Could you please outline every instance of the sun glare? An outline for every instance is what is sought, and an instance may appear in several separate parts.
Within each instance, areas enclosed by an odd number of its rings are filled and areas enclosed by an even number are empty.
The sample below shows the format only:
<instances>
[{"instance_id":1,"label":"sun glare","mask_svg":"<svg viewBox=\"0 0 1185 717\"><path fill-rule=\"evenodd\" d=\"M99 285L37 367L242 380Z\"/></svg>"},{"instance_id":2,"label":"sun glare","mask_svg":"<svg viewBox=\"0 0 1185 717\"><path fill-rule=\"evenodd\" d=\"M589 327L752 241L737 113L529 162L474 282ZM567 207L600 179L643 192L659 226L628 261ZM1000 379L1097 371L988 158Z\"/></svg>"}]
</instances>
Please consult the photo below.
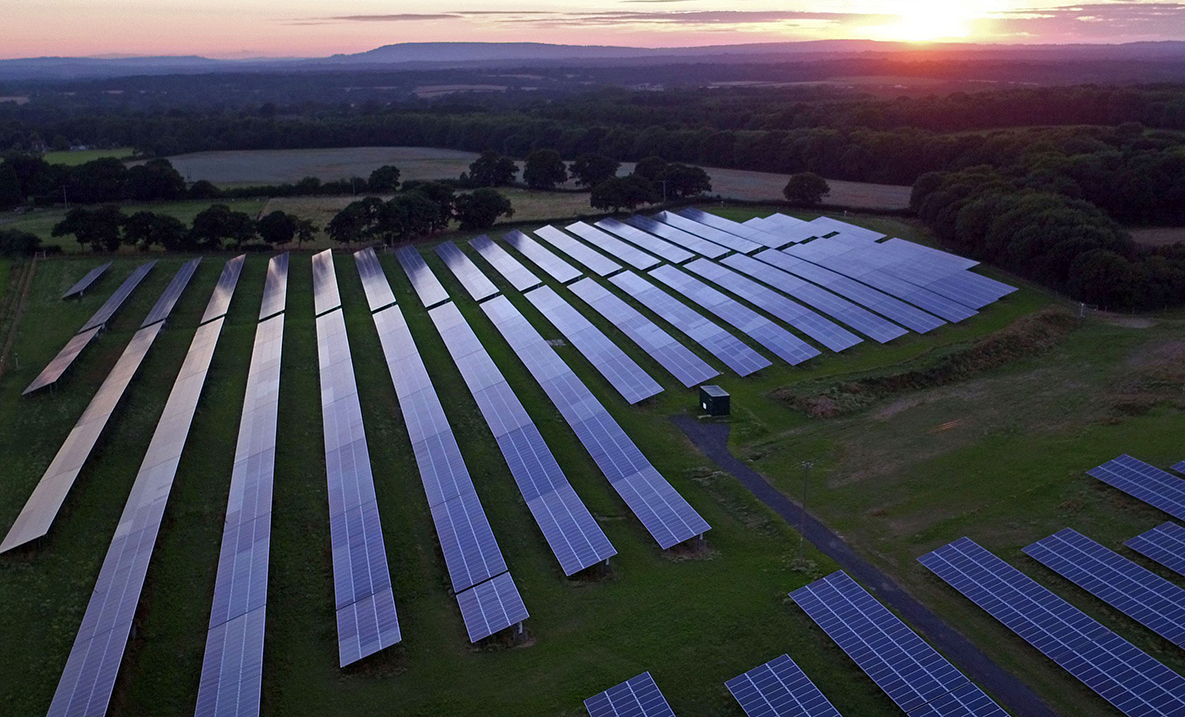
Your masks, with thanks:
<instances>
[{"instance_id":1,"label":"sun glare","mask_svg":"<svg viewBox=\"0 0 1185 717\"><path fill-rule=\"evenodd\" d=\"M898 13L898 21L871 29L879 39L908 42L928 42L967 38L971 33L972 21L980 15L976 11L948 2L926 2L924 3L912 3L910 8Z\"/></svg>"}]
</instances>

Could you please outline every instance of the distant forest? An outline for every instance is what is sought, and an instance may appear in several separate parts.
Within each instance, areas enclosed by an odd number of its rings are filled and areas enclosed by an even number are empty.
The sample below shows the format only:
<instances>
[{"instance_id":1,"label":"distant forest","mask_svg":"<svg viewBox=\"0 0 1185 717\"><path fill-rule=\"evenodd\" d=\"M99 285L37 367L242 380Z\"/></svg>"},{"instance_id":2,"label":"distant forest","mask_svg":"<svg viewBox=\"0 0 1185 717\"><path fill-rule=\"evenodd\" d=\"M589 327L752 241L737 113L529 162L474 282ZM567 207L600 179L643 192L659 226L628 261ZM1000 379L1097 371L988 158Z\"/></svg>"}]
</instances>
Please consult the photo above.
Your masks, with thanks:
<instances>
[{"instance_id":1,"label":"distant forest","mask_svg":"<svg viewBox=\"0 0 1185 717\"><path fill-rule=\"evenodd\" d=\"M914 185L914 209L944 240L968 254L992 261L1084 300L1115 308L1157 308L1185 303L1185 246L1149 250L1134 245L1117 223L1185 224L1185 85L1034 87L929 96L877 98L827 86L694 88L653 91L605 87L577 92L462 93L434 99L321 103L306 95L293 104L246 101L243 86L255 81L274 90L279 78L238 76L229 80L224 105L188 101L196 94L204 97L221 76L136 78L73 84L69 96L50 86L23 105L0 104L0 146L18 154L49 145L131 146L148 157L199 151L372 146L426 146L474 151L493 150L518 159L540 149L555 150L567 161L592 153L627 162L657 155L672 162L790 174L810 171L831 179ZM360 72L310 76L310 85L350 82L373 88L375 80ZM113 96L106 87L116 82L141 89ZM184 83L192 89L171 96L168 90ZM1008 226L990 226L1006 213Z\"/></svg>"}]
</instances>

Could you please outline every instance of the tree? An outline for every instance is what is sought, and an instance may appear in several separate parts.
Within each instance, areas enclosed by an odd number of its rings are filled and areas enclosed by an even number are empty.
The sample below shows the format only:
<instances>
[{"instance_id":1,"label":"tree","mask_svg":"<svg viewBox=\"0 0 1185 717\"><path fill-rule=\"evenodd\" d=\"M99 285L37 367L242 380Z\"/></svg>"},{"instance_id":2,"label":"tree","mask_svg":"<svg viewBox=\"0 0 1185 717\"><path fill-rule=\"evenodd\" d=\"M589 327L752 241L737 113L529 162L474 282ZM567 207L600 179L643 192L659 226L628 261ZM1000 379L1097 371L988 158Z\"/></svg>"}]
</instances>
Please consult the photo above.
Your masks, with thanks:
<instances>
[{"instance_id":1,"label":"tree","mask_svg":"<svg viewBox=\"0 0 1185 717\"><path fill-rule=\"evenodd\" d=\"M266 215L259 220L257 224L258 233L265 243L275 246L286 244L292 241L297 231L297 223L296 218L282 211L277 210Z\"/></svg>"},{"instance_id":2,"label":"tree","mask_svg":"<svg viewBox=\"0 0 1185 717\"><path fill-rule=\"evenodd\" d=\"M514 161L493 150L486 150L474 162L469 165L468 180L473 186L482 187L491 187L508 185L513 183L518 170Z\"/></svg>"},{"instance_id":3,"label":"tree","mask_svg":"<svg viewBox=\"0 0 1185 717\"><path fill-rule=\"evenodd\" d=\"M182 222L171 216L161 215L146 211L141 211L132 215L126 220L123 230L123 240L125 244L137 246L144 252L154 245L159 245L170 251L188 248L185 244L186 228Z\"/></svg>"},{"instance_id":4,"label":"tree","mask_svg":"<svg viewBox=\"0 0 1185 717\"><path fill-rule=\"evenodd\" d=\"M37 235L21 230L8 230L0 229L0 256L18 256L31 255L40 249L41 240Z\"/></svg>"},{"instance_id":5,"label":"tree","mask_svg":"<svg viewBox=\"0 0 1185 717\"><path fill-rule=\"evenodd\" d=\"M380 229L380 233L385 241L425 235L433 231L439 219L440 207L421 192L405 192L397 195L387 202L384 217Z\"/></svg>"},{"instance_id":6,"label":"tree","mask_svg":"<svg viewBox=\"0 0 1185 717\"><path fill-rule=\"evenodd\" d=\"M512 217L514 213L510 200L495 190L484 188L480 188L468 193L457 196L454 203L456 216L462 230L485 229L493 226L500 216Z\"/></svg>"},{"instance_id":7,"label":"tree","mask_svg":"<svg viewBox=\"0 0 1185 717\"><path fill-rule=\"evenodd\" d=\"M369 176L367 183L367 187L370 192L379 193L391 193L395 192L399 184L400 174L400 170L396 167L392 165L384 165L374 170Z\"/></svg>"},{"instance_id":8,"label":"tree","mask_svg":"<svg viewBox=\"0 0 1185 717\"><path fill-rule=\"evenodd\" d=\"M117 251L121 242L121 230L127 219L118 206L108 205L92 210L82 207L78 207L67 212L63 220L53 227L51 234L56 237L73 234L80 245L90 245L92 250L113 252Z\"/></svg>"},{"instance_id":9,"label":"tree","mask_svg":"<svg viewBox=\"0 0 1185 717\"><path fill-rule=\"evenodd\" d=\"M196 199L213 199L219 197L221 192L216 185L206 180L197 180L189 189L189 197Z\"/></svg>"},{"instance_id":10,"label":"tree","mask_svg":"<svg viewBox=\"0 0 1185 717\"><path fill-rule=\"evenodd\" d=\"M552 189L557 185L566 182L568 178L567 170L559 153L554 150L542 149L529 153L524 162L523 179L530 188L538 190L543 189Z\"/></svg>"},{"instance_id":11,"label":"tree","mask_svg":"<svg viewBox=\"0 0 1185 717\"><path fill-rule=\"evenodd\" d=\"M8 210L20 205L24 201L19 180L15 170L8 162L2 162L0 166L0 210Z\"/></svg>"},{"instance_id":12,"label":"tree","mask_svg":"<svg viewBox=\"0 0 1185 717\"><path fill-rule=\"evenodd\" d=\"M298 244L298 249L302 246L304 242L312 241L319 229L310 219L296 219L296 226L295 237Z\"/></svg>"},{"instance_id":13,"label":"tree","mask_svg":"<svg viewBox=\"0 0 1185 717\"><path fill-rule=\"evenodd\" d=\"M455 196L453 188L441 182L405 182L403 186L404 192L414 192L422 195L434 203L438 209L430 231L434 232L446 229L453 215L453 207Z\"/></svg>"},{"instance_id":14,"label":"tree","mask_svg":"<svg viewBox=\"0 0 1185 717\"><path fill-rule=\"evenodd\" d=\"M661 157L652 155L645 158L636 163L634 173L653 181L658 179L660 174L666 167L668 163Z\"/></svg>"},{"instance_id":15,"label":"tree","mask_svg":"<svg viewBox=\"0 0 1185 717\"><path fill-rule=\"evenodd\" d=\"M641 204L653 203L658 200L657 192L652 182L641 175L633 174L624 177L613 177L595 186L590 194L590 207L617 212L624 208L632 211Z\"/></svg>"},{"instance_id":16,"label":"tree","mask_svg":"<svg viewBox=\"0 0 1185 717\"><path fill-rule=\"evenodd\" d=\"M826 180L816 174L809 172L805 172L792 175L783 190L784 197L794 205L811 207L820 205L823 197L829 194L830 188Z\"/></svg>"},{"instance_id":17,"label":"tree","mask_svg":"<svg viewBox=\"0 0 1185 717\"><path fill-rule=\"evenodd\" d=\"M326 227L327 232L332 240L345 244L368 239L382 232L390 223L387 205L378 197L367 197L361 200L351 202L334 216Z\"/></svg>"},{"instance_id":18,"label":"tree","mask_svg":"<svg viewBox=\"0 0 1185 717\"><path fill-rule=\"evenodd\" d=\"M194 245L204 249L220 249L227 241L238 248L256 236L256 224L246 213L231 210L227 205L216 204L198 214L194 219L189 235Z\"/></svg>"},{"instance_id":19,"label":"tree","mask_svg":"<svg viewBox=\"0 0 1185 717\"><path fill-rule=\"evenodd\" d=\"M596 153L587 153L578 157L570 166L570 172L580 186L594 187L611 178L615 177L620 166L620 162Z\"/></svg>"},{"instance_id":20,"label":"tree","mask_svg":"<svg viewBox=\"0 0 1185 717\"><path fill-rule=\"evenodd\" d=\"M656 181L664 184L664 199L677 199L697 196L711 191L711 184L709 175L702 168L675 163L669 163L661 170Z\"/></svg>"},{"instance_id":21,"label":"tree","mask_svg":"<svg viewBox=\"0 0 1185 717\"><path fill-rule=\"evenodd\" d=\"M125 197L141 201L147 201L165 199L175 199L184 196L186 190L184 178L167 159L158 158L149 160L144 164L133 167L128 171L125 183Z\"/></svg>"},{"instance_id":22,"label":"tree","mask_svg":"<svg viewBox=\"0 0 1185 717\"><path fill-rule=\"evenodd\" d=\"M122 161L113 157L105 157L84 163L69 170L69 192L72 200L81 203L117 202L123 198L129 171Z\"/></svg>"}]
</instances>

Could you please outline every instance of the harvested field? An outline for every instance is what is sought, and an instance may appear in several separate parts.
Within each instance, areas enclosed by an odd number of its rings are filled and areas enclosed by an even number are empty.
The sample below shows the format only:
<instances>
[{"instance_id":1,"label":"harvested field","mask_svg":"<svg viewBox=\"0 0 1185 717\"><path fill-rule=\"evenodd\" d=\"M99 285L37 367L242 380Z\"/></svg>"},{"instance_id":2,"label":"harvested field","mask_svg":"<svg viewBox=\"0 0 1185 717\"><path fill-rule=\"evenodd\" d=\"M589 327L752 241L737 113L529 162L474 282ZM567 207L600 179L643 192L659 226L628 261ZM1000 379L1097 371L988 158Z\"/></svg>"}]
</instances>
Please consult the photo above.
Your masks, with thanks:
<instances>
[{"instance_id":1,"label":"harvested field","mask_svg":"<svg viewBox=\"0 0 1185 717\"><path fill-rule=\"evenodd\" d=\"M1140 244L1150 246L1165 246L1185 242L1185 227L1147 227L1145 228L1133 228L1129 230L1133 240Z\"/></svg>"}]
</instances>

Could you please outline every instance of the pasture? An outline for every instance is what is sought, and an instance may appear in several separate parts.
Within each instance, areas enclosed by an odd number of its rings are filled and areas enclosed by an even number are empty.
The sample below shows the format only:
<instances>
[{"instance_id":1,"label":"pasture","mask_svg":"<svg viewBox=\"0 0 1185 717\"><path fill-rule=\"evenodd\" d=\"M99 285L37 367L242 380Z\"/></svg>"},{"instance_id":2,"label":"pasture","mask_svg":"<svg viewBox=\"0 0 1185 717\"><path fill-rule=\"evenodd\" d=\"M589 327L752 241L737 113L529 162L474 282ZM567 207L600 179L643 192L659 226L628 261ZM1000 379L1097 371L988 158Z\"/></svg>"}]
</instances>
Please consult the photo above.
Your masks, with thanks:
<instances>
[{"instance_id":1,"label":"pasture","mask_svg":"<svg viewBox=\"0 0 1185 717\"><path fill-rule=\"evenodd\" d=\"M132 157L134 152L131 148L106 149L54 151L48 152L42 158L50 164L59 164L69 166L77 166L98 159L110 157L123 160Z\"/></svg>"},{"instance_id":2,"label":"pasture","mask_svg":"<svg viewBox=\"0 0 1185 717\"><path fill-rule=\"evenodd\" d=\"M787 651L845 715L892 715L899 711L785 595L835 567L809 546L806 566L797 565L797 532L694 451L667 417L695 412L695 397L606 322L549 281L667 389L655 399L628 408L584 358L566 344L557 349L663 474L713 526L702 554L663 555L613 492L530 375L426 243L420 249L532 415L568 477L618 550L610 575L568 581L558 570L454 365L393 255L379 256L441 398L502 550L530 611L528 643L469 646L447 580L405 430L351 256L335 256L404 642L347 671L338 671L309 254L292 255L283 363L263 699L264 714L579 715L583 698L649 669L679 716L741 715L723 682ZM779 363L747 379L725 374L717 382L732 394L732 450L793 497L803 494L801 460L813 460L807 506L856 548L1063 713L1096 717L1113 714L1106 704L916 564L916 556L962 535L971 536L1179 672L1185 667L1177 649L1022 555L1018 548L1069 525L1111 546L1164 520L1163 516L1084 475L1084 471L1124 451L1163 466L1181 460L1183 316L1160 317L1139 328L1086 318L1053 348L950 384L900 392L833 419L812 418L784 400L785 392L819 390L857 378L922 368L1026 317L1065 304L1044 290L1021 284L1021 290L956 326L821 356L795 369ZM146 361L47 540L32 553L0 557L0 713L43 714L55 687L119 511L225 256L208 256ZM239 414L266 261L249 256L189 438L142 599L136 635L124 661L110 715L193 713ZM40 262L14 348L21 366L0 376L0 454L11 457L0 490L0 523L10 524L66 433L183 257L165 256L103 337L80 358L56 392L21 399L19 392L141 257L123 257L81 303L63 303L57 297L98 259L72 256ZM464 247L547 339L559 337L544 317ZM914 225L870 217L854 222L926 242ZM739 220L758 212L733 208L722 213Z\"/></svg>"}]
</instances>

